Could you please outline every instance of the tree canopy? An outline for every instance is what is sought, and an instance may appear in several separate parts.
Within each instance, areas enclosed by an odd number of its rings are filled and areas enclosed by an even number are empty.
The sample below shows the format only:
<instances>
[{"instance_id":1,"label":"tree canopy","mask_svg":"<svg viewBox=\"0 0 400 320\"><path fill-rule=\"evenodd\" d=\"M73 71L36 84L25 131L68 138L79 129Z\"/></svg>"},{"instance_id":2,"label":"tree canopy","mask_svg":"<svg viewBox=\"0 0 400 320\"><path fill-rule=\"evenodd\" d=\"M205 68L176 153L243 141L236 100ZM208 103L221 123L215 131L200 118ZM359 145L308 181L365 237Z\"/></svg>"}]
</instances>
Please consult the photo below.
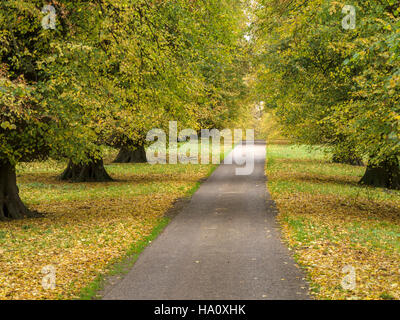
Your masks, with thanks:
<instances>
[{"instance_id":1,"label":"tree canopy","mask_svg":"<svg viewBox=\"0 0 400 320\"><path fill-rule=\"evenodd\" d=\"M257 92L270 108L274 109L286 134L299 143L327 145L349 157L368 157L369 169L367 173L372 175L363 179L364 183L383 187L400 188L400 175L398 169L398 157L400 149L399 133L400 63L399 57L400 31L400 11L397 1L363 1L353 5L356 14L354 28L344 28L342 22L348 12L342 9L348 4L343 1L312 0L308 1L297 0L293 1L260 1L256 3L253 31L257 64L256 74L257 80Z\"/></svg>"},{"instance_id":2,"label":"tree canopy","mask_svg":"<svg viewBox=\"0 0 400 320\"><path fill-rule=\"evenodd\" d=\"M334 150L334 160L358 165L367 159L368 165L362 184L400 189L399 153L400 45L400 8L395 0L367 1L349 6L344 1L310 0L205 1L113 0L70 1L66 0L5 0L0 3L0 170L3 174L0 183L0 218L14 218L30 214L19 199L15 181L15 167L17 163L48 158L69 159L69 166L60 178L82 181L111 180L102 165L103 145L122 149L116 160L125 161L134 158L145 161L145 136L153 128L167 129L169 122L177 120L180 129L189 127L195 130L229 127L245 121L251 114L249 105L261 104L274 112L285 135L299 143L328 146ZM348 17L351 7L357 16ZM343 19L352 25L344 28Z\"/></svg>"},{"instance_id":3,"label":"tree canopy","mask_svg":"<svg viewBox=\"0 0 400 320\"><path fill-rule=\"evenodd\" d=\"M83 172L103 170L88 179L108 179L102 164L101 146L134 148L142 144L148 131L153 128L166 128L170 120L179 120L179 126L197 129L208 127L221 127L240 115L241 102L247 90L243 78L246 72L246 44L243 27L246 19L241 1L220 2L215 0L201 1L116 0L69 1L63 0L46 2L40 1L11 0L0 2L0 163L10 179L2 184L0 199L0 218L27 215L27 209L16 209L12 202L17 202L19 208L23 208L15 187L11 193L8 184L14 184L15 166L18 162L52 157L70 159L70 165L61 177L85 180ZM54 26L44 27L41 22L50 11L42 10L44 5L51 5L55 14Z\"/></svg>"}]
</instances>

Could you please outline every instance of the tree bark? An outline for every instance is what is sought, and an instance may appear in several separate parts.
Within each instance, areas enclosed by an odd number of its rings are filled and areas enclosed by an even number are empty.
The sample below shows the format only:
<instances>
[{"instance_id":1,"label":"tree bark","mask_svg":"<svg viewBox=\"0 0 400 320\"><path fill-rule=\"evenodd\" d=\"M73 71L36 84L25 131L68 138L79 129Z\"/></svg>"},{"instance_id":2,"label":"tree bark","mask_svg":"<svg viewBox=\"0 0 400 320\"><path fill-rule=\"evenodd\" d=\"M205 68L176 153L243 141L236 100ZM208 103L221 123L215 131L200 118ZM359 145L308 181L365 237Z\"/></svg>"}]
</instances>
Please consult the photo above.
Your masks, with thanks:
<instances>
[{"instance_id":1,"label":"tree bark","mask_svg":"<svg viewBox=\"0 0 400 320\"><path fill-rule=\"evenodd\" d=\"M386 188L391 189L400 190L400 173L399 162L397 157L391 157L377 164L368 165L365 173L362 179L361 178L360 184L376 187Z\"/></svg>"},{"instance_id":2,"label":"tree bark","mask_svg":"<svg viewBox=\"0 0 400 320\"><path fill-rule=\"evenodd\" d=\"M137 146L135 150L131 150L126 148L121 148L115 160L114 159L114 163L146 163L147 161L146 152L144 146Z\"/></svg>"},{"instance_id":3,"label":"tree bark","mask_svg":"<svg viewBox=\"0 0 400 320\"><path fill-rule=\"evenodd\" d=\"M70 159L68 166L65 171L61 174L60 179L64 181L79 182L104 182L113 181L113 180L106 171L104 167L103 160L93 160L86 164L74 164Z\"/></svg>"},{"instance_id":4,"label":"tree bark","mask_svg":"<svg viewBox=\"0 0 400 320\"><path fill-rule=\"evenodd\" d=\"M27 217L32 217L37 215L37 213L28 209L23 203L20 198L19 194L19 190L16 183L16 176L15 167L9 163L5 162L0 162L0 220L21 219Z\"/></svg>"}]
</instances>

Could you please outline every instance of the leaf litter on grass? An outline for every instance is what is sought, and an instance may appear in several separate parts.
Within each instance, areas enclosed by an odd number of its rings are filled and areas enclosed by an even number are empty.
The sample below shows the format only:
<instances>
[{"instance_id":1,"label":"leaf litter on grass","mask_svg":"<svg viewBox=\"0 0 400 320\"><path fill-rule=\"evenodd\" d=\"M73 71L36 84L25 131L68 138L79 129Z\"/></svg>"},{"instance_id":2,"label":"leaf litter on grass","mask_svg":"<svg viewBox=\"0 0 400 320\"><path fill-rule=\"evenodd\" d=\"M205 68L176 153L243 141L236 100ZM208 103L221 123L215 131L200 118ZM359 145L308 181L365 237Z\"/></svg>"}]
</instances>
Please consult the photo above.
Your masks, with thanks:
<instances>
[{"instance_id":1,"label":"leaf litter on grass","mask_svg":"<svg viewBox=\"0 0 400 320\"><path fill-rule=\"evenodd\" d=\"M110 171L118 181L111 183L62 183L57 180L57 171L52 171L44 164L29 165L27 172L19 172L19 183L21 187L21 196L31 209L45 213L42 218L3 222L0 225L0 299L72 299L79 298L81 290L106 271L108 265L122 257L132 245L145 239L160 222L165 214L177 199L186 196L198 182L209 174L211 165L187 166L180 165L160 167L147 165L111 166ZM52 290L43 288L42 280L45 275L42 269L47 266L54 266L56 287ZM35 201L38 196L42 197L43 201Z\"/></svg>"},{"instance_id":2,"label":"leaf litter on grass","mask_svg":"<svg viewBox=\"0 0 400 320\"><path fill-rule=\"evenodd\" d=\"M269 179L268 186L279 210L278 220L281 226L284 240L293 251L298 262L307 272L313 294L319 299L400 299L400 198L398 192L387 193L382 189L365 188L356 184L365 168L330 163L316 158L307 160L300 149L295 153L298 157L288 156L284 146L273 147L273 161L267 161L266 170ZM348 275L345 270L354 270L354 285L351 289L343 287L343 281Z\"/></svg>"}]
</instances>

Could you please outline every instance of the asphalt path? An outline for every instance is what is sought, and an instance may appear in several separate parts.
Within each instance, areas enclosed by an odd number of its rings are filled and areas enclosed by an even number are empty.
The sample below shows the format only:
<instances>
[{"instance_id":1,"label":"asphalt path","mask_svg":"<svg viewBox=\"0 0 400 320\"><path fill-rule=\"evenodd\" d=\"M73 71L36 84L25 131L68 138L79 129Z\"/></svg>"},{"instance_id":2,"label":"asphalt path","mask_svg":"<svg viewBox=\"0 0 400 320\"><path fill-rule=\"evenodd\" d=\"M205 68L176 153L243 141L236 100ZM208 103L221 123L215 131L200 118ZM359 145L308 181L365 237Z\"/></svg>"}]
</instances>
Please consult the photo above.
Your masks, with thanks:
<instances>
[{"instance_id":1,"label":"asphalt path","mask_svg":"<svg viewBox=\"0 0 400 320\"><path fill-rule=\"evenodd\" d=\"M218 300L235 299L240 300L309 299L308 290L302 270L296 265L287 247L282 243L276 219L277 210L266 188L265 166L266 148L264 142L237 146L225 162L238 155L254 155L254 169L251 174L243 175L237 174L237 169L243 170L243 165L222 163L201 186L190 201L165 229L155 241L142 252L134 266L126 276L115 284L106 286L102 299L140 300L144 299L165 300Z\"/></svg>"}]
</instances>

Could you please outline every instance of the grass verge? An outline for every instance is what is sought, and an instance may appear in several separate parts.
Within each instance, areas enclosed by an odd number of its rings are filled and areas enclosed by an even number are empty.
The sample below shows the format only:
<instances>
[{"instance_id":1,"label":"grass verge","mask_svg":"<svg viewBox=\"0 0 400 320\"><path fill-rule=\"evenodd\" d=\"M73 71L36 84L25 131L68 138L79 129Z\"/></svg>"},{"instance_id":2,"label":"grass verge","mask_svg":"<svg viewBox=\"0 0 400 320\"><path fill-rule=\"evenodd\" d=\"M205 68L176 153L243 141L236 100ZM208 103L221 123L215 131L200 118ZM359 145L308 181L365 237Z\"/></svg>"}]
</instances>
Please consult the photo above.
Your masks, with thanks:
<instances>
[{"instance_id":1,"label":"grass verge","mask_svg":"<svg viewBox=\"0 0 400 320\"><path fill-rule=\"evenodd\" d=\"M400 299L400 192L381 189L364 187L357 184L366 168L331 163L327 154L321 150L311 150L305 146L269 145L267 149L267 160L266 171L268 178L268 187L280 211L278 218L282 227L284 240L294 252L296 260L307 272L311 286L312 292L317 299Z\"/></svg>"}]
</instances>

